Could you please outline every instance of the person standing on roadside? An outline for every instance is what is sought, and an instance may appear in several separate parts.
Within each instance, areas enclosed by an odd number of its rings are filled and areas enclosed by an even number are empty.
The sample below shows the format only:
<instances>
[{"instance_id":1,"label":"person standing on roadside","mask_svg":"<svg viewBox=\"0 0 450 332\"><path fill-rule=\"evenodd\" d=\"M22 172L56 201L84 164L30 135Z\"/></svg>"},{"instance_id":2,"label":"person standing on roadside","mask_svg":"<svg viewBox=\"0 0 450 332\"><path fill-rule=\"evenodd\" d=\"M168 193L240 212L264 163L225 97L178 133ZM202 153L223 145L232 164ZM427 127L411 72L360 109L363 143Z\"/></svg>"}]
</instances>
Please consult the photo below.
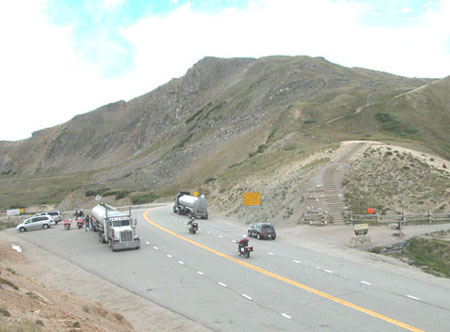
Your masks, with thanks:
<instances>
[{"instance_id":1,"label":"person standing on roadside","mask_svg":"<svg viewBox=\"0 0 450 332\"><path fill-rule=\"evenodd\" d=\"M86 214L86 216L84 220L85 222L85 231L88 232L86 231L90 230L90 218L89 214Z\"/></svg>"}]
</instances>

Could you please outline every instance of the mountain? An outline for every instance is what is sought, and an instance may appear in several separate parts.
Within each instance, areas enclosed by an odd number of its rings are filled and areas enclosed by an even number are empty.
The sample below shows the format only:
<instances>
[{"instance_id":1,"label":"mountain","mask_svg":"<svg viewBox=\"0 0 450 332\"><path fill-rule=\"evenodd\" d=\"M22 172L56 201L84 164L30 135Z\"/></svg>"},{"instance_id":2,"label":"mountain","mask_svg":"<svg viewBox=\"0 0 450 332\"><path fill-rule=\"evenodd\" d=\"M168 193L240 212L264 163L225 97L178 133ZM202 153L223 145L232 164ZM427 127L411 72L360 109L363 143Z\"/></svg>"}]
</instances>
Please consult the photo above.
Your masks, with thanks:
<instances>
[{"instance_id":1,"label":"mountain","mask_svg":"<svg viewBox=\"0 0 450 332\"><path fill-rule=\"evenodd\" d=\"M263 177L280 166L303 158L336 142L358 139L394 142L406 146L415 146L432 151L446 158L450 158L450 77L441 80L407 78L361 68L348 68L331 63L323 58L272 56L257 59L249 58L224 59L209 57L199 60L182 78L174 79L151 92L127 102L119 101L78 116L63 124L36 132L28 139L15 142L0 142L0 180L6 190L2 195L20 192L23 186L39 186L42 181L55 183L49 190L53 195L40 197L42 202L60 199L77 188L83 191L105 188L124 188L130 191L154 191L163 196L172 194L181 188L194 189L221 179L221 190L225 191L249 175Z\"/></svg>"}]
</instances>

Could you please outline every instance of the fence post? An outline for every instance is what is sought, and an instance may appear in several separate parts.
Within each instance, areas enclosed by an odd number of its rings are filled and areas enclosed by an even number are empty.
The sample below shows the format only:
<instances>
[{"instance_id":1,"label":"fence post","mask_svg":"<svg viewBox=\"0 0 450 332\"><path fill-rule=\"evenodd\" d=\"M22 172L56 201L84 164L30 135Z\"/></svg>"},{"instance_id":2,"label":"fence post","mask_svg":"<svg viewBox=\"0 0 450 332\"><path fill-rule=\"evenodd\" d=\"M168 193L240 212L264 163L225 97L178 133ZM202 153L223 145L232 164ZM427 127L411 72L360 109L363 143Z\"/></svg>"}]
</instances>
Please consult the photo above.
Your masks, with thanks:
<instances>
[{"instance_id":1,"label":"fence post","mask_svg":"<svg viewBox=\"0 0 450 332\"><path fill-rule=\"evenodd\" d=\"M376 224L378 227L379 223L379 219L378 210L376 213Z\"/></svg>"},{"instance_id":2,"label":"fence post","mask_svg":"<svg viewBox=\"0 0 450 332\"><path fill-rule=\"evenodd\" d=\"M432 212L428 211L428 218L429 224L432 224L431 213Z\"/></svg>"},{"instance_id":3,"label":"fence post","mask_svg":"<svg viewBox=\"0 0 450 332\"><path fill-rule=\"evenodd\" d=\"M354 224L353 219L353 214L351 210L350 213L350 221L352 225Z\"/></svg>"}]
</instances>

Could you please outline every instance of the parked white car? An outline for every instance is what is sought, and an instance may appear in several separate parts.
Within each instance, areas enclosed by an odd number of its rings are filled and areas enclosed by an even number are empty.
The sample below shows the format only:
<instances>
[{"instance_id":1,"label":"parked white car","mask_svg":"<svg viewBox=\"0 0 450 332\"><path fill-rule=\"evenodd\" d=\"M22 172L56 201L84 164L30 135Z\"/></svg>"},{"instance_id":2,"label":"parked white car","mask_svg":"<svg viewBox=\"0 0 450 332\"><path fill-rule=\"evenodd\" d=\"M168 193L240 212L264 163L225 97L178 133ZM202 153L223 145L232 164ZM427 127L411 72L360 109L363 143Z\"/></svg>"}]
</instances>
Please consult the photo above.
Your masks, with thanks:
<instances>
[{"instance_id":1,"label":"parked white car","mask_svg":"<svg viewBox=\"0 0 450 332\"><path fill-rule=\"evenodd\" d=\"M52 211L42 212L34 214L34 216L42 216L47 215L51 217L55 222L55 224L57 224L62 220L61 213L59 210L56 210Z\"/></svg>"},{"instance_id":2,"label":"parked white car","mask_svg":"<svg viewBox=\"0 0 450 332\"><path fill-rule=\"evenodd\" d=\"M51 218L52 217L47 215L43 215L41 216L34 216L25 220L24 222L16 226L16 230L20 232L23 232L31 230L46 229L50 228L53 225L55 225L55 221Z\"/></svg>"}]
</instances>

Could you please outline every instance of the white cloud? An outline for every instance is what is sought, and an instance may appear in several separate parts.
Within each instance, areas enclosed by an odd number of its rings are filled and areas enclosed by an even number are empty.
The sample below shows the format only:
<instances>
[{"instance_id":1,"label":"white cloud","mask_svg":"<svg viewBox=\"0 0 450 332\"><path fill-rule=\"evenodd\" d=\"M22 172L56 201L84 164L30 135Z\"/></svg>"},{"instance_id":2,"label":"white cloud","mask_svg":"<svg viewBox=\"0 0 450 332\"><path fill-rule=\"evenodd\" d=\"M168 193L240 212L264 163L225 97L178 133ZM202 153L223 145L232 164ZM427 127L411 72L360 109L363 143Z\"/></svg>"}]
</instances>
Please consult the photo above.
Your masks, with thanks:
<instances>
[{"instance_id":1,"label":"white cloud","mask_svg":"<svg viewBox=\"0 0 450 332\"><path fill-rule=\"evenodd\" d=\"M148 92L175 77L180 77L196 62L205 56L232 57L258 57L272 55L299 55L322 56L333 62L347 66L363 67L406 76L429 77L442 77L450 75L450 55L446 52L446 44L450 37L448 22L450 15L450 1L444 0L440 11L429 8L420 24L412 27L398 28L376 28L362 25L360 19L366 8L354 2L325 0L308 1L286 0L266 0L252 3L247 11L230 9L215 15L194 12L188 4L165 17L148 17L120 31L136 49L135 70L123 77L106 80L102 78L98 69L87 63L80 62L70 44L70 29L49 27L39 9L40 4L31 0L27 6L13 2L0 2L0 38L3 50L0 54L0 88L2 92L0 139L14 140L27 137L33 131L65 122L75 115L89 111L108 103L121 99L128 100ZM118 0L108 4L120 4Z\"/></svg>"},{"instance_id":2,"label":"white cloud","mask_svg":"<svg viewBox=\"0 0 450 332\"><path fill-rule=\"evenodd\" d=\"M401 10L402 13L404 14L408 14L414 11L413 10L413 9L407 7L403 7Z\"/></svg>"}]
</instances>

